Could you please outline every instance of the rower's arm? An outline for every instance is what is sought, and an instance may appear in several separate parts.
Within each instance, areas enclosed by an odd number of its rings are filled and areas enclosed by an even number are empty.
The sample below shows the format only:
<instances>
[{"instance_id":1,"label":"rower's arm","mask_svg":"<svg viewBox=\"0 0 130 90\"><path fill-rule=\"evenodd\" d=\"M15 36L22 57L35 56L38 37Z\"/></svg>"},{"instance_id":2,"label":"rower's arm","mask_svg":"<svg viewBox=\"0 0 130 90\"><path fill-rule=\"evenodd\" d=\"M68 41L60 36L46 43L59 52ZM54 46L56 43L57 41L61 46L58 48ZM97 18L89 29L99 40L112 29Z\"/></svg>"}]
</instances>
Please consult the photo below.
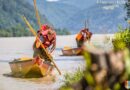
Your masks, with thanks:
<instances>
[{"instance_id":1,"label":"rower's arm","mask_svg":"<svg viewBox=\"0 0 130 90\"><path fill-rule=\"evenodd\" d=\"M50 51L51 54L55 49L56 47L56 40L55 38L52 42L52 47Z\"/></svg>"}]
</instances>

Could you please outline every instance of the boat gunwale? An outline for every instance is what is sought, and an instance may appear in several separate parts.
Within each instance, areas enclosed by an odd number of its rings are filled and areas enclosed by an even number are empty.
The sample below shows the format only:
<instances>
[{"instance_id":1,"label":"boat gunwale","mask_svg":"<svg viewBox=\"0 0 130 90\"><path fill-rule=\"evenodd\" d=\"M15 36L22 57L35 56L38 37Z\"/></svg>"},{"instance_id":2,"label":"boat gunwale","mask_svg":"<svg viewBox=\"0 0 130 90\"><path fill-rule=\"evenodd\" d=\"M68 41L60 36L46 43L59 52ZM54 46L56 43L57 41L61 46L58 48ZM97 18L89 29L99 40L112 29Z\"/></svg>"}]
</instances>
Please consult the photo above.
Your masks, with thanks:
<instances>
[{"instance_id":1,"label":"boat gunwale","mask_svg":"<svg viewBox=\"0 0 130 90\"><path fill-rule=\"evenodd\" d=\"M22 63L33 61L33 59L28 59L30 60L25 60L21 61L23 60L18 60L9 62L9 64Z\"/></svg>"},{"instance_id":2,"label":"boat gunwale","mask_svg":"<svg viewBox=\"0 0 130 90\"><path fill-rule=\"evenodd\" d=\"M62 49L62 51L66 51L77 50L82 50L82 48L74 48L66 50Z\"/></svg>"}]
</instances>

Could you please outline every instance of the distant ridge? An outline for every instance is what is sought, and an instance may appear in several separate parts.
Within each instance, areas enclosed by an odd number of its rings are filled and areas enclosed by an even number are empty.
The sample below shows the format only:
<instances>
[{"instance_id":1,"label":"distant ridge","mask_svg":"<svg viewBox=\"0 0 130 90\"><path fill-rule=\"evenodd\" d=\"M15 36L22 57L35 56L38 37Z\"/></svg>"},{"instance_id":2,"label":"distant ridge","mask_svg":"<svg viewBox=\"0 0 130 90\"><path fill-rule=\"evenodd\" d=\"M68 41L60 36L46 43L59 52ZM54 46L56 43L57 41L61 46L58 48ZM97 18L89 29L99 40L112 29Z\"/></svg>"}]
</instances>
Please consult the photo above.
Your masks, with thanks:
<instances>
[{"instance_id":1,"label":"distant ridge","mask_svg":"<svg viewBox=\"0 0 130 90\"><path fill-rule=\"evenodd\" d=\"M37 0L37 3L41 13L45 15L52 24L57 28L65 28L72 32L72 33L76 33L81 29L84 27L84 21L87 19L91 20L90 21L90 28L93 33L113 33L117 31L118 24L119 25L123 25L125 28L126 24L126 23L124 19L125 17L126 11L125 13L124 5L118 5L102 4L97 4L97 0L62 0L55 2L48 2L44 0Z\"/></svg>"}]
</instances>

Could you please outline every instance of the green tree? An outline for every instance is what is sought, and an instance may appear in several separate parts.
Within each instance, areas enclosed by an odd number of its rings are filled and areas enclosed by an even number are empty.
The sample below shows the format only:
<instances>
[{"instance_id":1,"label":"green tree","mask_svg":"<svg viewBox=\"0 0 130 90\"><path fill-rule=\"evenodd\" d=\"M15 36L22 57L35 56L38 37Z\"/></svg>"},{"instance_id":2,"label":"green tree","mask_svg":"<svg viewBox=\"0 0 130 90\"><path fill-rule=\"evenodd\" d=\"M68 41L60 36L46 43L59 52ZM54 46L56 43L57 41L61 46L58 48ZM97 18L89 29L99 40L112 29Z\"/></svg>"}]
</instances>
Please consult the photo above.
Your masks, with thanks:
<instances>
[{"instance_id":1,"label":"green tree","mask_svg":"<svg viewBox=\"0 0 130 90\"><path fill-rule=\"evenodd\" d=\"M55 30L58 36L59 35L70 35L72 33L68 32L70 31L65 28L62 29L58 28L60 29L55 29Z\"/></svg>"},{"instance_id":2,"label":"green tree","mask_svg":"<svg viewBox=\"0 0 130 90\"><path fill-rule=\"evenodd\" d=\"M125 5L127 12L127 16L126 20L129 20L130 18L130 0L127 0L126 4Z\"/></svg>"}]
</instances>

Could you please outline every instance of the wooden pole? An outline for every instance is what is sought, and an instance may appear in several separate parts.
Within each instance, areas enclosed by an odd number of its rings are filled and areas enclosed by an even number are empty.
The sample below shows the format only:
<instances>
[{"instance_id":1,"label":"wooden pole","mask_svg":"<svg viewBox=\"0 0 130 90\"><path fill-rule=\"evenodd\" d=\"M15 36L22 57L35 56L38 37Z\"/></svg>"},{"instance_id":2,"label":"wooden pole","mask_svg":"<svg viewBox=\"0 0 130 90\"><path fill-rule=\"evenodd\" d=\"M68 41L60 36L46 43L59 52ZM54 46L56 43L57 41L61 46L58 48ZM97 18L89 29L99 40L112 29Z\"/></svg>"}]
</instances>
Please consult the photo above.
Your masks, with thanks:
<instances>
[{"instance_id":1,"label":"wooden pole","mask_svg":"<svg viewBox=\"0 0 130 90\"><path fill-rule=\"evenodd\" d=\"M87 28L86 21L85 19L85 30Z\"/></svg>"},{"instance_id":2,"label":"wooden pole","mask_svg":"<svg viewBox=\"0 0 130 90\"><path fill-rule=\"evenodd\" d=\"M46 54L47 56L48 54L48 56L55 67L61 76L61 73L59 69L52 58L48 52L44 47L41 41L37 35L37 34L30 24L26 18L27 17L22 16L24 17L22 17L28 27L32 33L37 39L40 43L41 47L42 47Z\"/></svg>"},{"instance_id":3,"label":"wooden pole","mask_svg":"<svg viewBox=\"0 0 130 90\"><path fill-rule=\"evenodd\" d=\"M35 14L36 14L37 22L39 26L39 29L41 29L41 23L40 18L36 4L36 0L33 0L34 4Z\"/></svg>"}]
</instances>

